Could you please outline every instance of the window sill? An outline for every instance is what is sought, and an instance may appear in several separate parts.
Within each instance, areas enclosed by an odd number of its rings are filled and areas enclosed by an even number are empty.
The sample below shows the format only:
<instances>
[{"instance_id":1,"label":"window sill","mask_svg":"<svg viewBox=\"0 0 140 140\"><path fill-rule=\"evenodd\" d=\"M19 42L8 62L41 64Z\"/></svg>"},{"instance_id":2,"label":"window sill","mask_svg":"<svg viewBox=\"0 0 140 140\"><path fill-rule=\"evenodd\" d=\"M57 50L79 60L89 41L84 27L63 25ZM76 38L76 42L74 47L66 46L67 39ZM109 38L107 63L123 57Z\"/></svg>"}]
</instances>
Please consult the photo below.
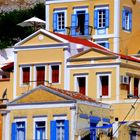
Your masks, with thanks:
<instances>
[{"instance_id":1,"label":"window sill","mask_svg":"<svg viewBox=\"0 0 140 140\"><path fill-rule=\"evenodd\" d=\"M0 81L10 81L10 78L2 78L4 79L0 79Z\"/></svg>"}]
</instances>

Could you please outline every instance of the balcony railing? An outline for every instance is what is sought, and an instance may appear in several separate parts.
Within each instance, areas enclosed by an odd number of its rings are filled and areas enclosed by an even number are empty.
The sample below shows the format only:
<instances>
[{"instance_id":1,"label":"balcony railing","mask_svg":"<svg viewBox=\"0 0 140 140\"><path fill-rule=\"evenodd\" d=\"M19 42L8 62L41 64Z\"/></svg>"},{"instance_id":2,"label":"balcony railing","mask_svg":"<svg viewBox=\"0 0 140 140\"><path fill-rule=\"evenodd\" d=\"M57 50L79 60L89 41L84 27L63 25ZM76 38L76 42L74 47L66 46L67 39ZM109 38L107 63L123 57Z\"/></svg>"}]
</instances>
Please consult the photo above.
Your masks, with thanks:
<instances>
[{"instance_id":1,"label":"balcony railing","mask_svg":"<svg viewBox=\"0 0 140 140\"><path fill-rule=\"evenodd\" d=\"M73 36L88 36L92 35L92 33L93 27L91 26L85 26L82 28L81 28L77 26L68 26L70 27L66 27L67 34Z\"/></svg>"}]
</instances>

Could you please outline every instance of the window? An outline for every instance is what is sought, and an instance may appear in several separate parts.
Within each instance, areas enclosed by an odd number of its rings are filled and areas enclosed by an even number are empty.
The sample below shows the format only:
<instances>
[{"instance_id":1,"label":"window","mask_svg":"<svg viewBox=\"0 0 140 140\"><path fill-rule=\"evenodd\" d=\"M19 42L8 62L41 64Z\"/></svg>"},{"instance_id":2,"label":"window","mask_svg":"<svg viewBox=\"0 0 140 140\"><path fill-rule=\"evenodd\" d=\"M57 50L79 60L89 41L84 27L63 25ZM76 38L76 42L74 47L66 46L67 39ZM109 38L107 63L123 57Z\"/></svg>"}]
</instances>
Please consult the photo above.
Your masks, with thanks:
<instances>
[{"instance_id":1,"label":"window","mask_svg":"<svg viewBox=\"0 0 140 140\"><path fill-rule=\"evenodd\" d=\"M54 83L59 83L60 82L59 78L60 80L60 73L59 75L60 69L59 71L60 66L58 65L51 65L51 82Z\"/></svg>"},{"instance_id":2,"label":"window","mask_svg":"<svg viewBox=\"0 0 140 140\"><path fill-rule=\"evenodd\" d=\"M45 82L45 66L37 66L36 69L36 84L37 86L42 84L43 86Z\"/></svg>"},{"instance_id":3,"label":"window","mask_svg":"<svg viewBox=\"0 0 140 140\"><path fill-rule=\"evenodd\" d=\"M59 140L69 140L69 121L67 120L53 120L55 121L51 121L51 139L54 140L52 139Z\"/></svg>"},{"instance_id":4,"label":"window","mask_svg":"<svg viewBox=\"0 0 140 140\"><path fill-rule=\"evenodd\" d=\"M35 123L35 139L38 140L45 140L45 121L39 121Z\"/></svg>"},{"instance_id":5,"label":"window","mask_svg":"<svg viewBox=\"0 0 140 140\"><path fill-rule=\"evenodd\" d=\"M75 75L75 91L82 93L84 95L86 95L87 91L87 75Z\"/></svg>"},{"instance_id":6,"label":"window","mask_svg":"<svg viewBox=\"0 0 140 140\"><path fill-rule=\"evenodd\" d=\"M134 96L137 97L139 96L139 78L134 78Z\"/></svg>"},{"instance_id":7,"label":"window","mask_svg":"<svg viewBox=\"0 0 140 140\"><path fill-rule=\"evenodd\" d=\"M110 97L110 74L98 74L97 79L98 80L97 83L97 89L98 97L102 96L103 97Z\"/></svg>"},{"instance_id":8,"label":"window","mask_svg":"<svg viewBox=\"0 0 140 140\"><path fill-rule=\"evenodd\" d=\"M88 9L86 8L75 8L74 10L74 14L72 14L71 21L71 34L72 36L83 35L89 35L89 16Z\"/></svg>"},{"instance_id":9,"label":"window","mask_svg":"<svg viewBox=\"0 0 140 140\"><path fill-rule=\"evenodd\" d=\"M124 8L122 12L122 26L123 30L130 31L132 30L132 10L129 8Z\"/></svg>"},{"instance_id":10,"label":"window","mask_svg":"<svg viewBox=\"0 0 140 140\"><path fill-rule=\"evenodd\" d=\"M54 10L53 19L53 30L56 31L64 31L65 30L66 22L66 10L56 10L55 12Z\"/></svg>"},{"instance_id":11,"label":"window","mask_svg":"<svg viewBox=\"0 0 140 140\"><path fill-rule=\"evenodd\" d=\"M12 123L12 140L26 140L25 135L25 122L15 122L17 123Z\"/></svg>"},{"instance_id":12,"label":"window","mask_svg":"<svg viewBox=\"0 0 140 140\"><path fill-rule=\"evenodd\" d=\"M27 66L23 67L20 67L20 73L21 77L20 82L21 85L29 85L29 84L31 80L31 72L30 74L31 70L31 67Z\"/></svg>"},{"instance_id":13,"label":"window","mask_svg":"<svg viewBox=\"0 0 140 140\"><path fill-rule=\"evenodd\" d=\"M102 8L100 7L101 8L98 7L96 9L95 7L94 14L94 27L95 29L99 29L108 28L109 26L109 11L108 7L103 8L105 7Z\"/></svg>"},{"instance_id":14,"label":"window","mask_svg":"<svg viewBox=\"0 0 140 140\"><path fill-rule=\"evenodd\" d=\"M29 84L30 78L30 68L28 67L24 67L26 68L22 68L23 76L23 84Z\"/></svg>"},{"instance_id":15,"label":"window","mask_svg":"<svg viewBox=\"0 0 140 140\"><path fill-rule=\"evenodd\" d=\"M98 44L108 49L109 49L110 45L108 41L97 41Z\"/></svg>"}]
</instances>

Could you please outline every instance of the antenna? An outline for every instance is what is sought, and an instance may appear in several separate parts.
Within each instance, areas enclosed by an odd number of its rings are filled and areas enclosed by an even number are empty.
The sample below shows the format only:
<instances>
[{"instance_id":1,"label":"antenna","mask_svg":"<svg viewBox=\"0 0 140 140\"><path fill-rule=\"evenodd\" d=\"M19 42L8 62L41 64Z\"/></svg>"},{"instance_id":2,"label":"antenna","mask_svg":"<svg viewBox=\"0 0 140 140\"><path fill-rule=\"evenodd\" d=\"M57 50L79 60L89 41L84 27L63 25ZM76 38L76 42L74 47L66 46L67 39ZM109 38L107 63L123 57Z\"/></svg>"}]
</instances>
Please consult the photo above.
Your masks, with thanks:
<instances>
[{"instance_id":1,"label":"antenna","mask_svg":"<svg viewBox=\"0 0 140 140\"><path fill-rule=\"evenodd\" d=\"M2 98L3 99L7 99L7 88L6 88L3 93Z\"/></svg>"}]
</instances>

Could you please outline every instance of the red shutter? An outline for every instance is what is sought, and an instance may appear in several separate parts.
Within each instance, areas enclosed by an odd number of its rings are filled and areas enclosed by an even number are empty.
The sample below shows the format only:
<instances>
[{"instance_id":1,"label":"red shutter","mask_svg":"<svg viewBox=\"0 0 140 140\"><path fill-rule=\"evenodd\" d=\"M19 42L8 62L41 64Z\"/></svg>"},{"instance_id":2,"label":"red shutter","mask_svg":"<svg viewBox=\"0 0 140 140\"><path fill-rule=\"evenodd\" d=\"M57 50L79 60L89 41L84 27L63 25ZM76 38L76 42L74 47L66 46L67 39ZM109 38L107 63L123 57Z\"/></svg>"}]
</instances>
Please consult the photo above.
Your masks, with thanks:
<instances>
[{"instance_id":1,"label":"red shutter","mask_svg":"<svg viewBox=\"0 0 140 140\"><path fill-rule=\"evenodd\" d=\"M109 88L108 84L109 86L109 79L108 78L110 77L106 76L102 76L101 78L102 90L102 96L108 96L109 95L109 91L108 86Z\"/></svg>"},{"instance_id":2,"label":"red shutter","mask_svg":"<svg viewBox=\"0 0 140 140\"><path fill-rule=\"evenodd\" d=\"M134 96L137 96L138 98L138 92L139 80L138 78L134 78Z\"/></svg>"},{"instance_id":3,"label":"red shutter","mask_svg":"<svg viewBox=\"0 0 140 140\"><path fill-rule=\"evenodd\" d=\"M43 66L41 67L37 67L37 85L44 85L45 77L45 67Z\"/></svg>"},{"instance_id":4,"label":"red shutter","mask_svg":"<svg viewBox=\"0 0 140 140\"><path fill-rule=\"evenodd\" d=\"M59 81L59 66L52 66L52 83L58 83Z\"/></svg>"},{"instance_id":5,"label":"red shutter","mask_svg":"<svg viewBox=\"0 0 140 140\"><path fill-rule=\"evenodd\" d=\"M79 77L78 80L79 88L79 92L83 94L84 96L86 92L86 84L85 77Z\"/></svg>"},{"instance_id":6,"label":"red shutter","mask_svg":"<svg viewBox=\"0 0 140 140\"><path fill-rule=\"evenodd\" d=\"M30 80L30 68L28 67L26 67L22 69L23 71L23 84L28 84Z\"/></svg>"}]
</instances>

